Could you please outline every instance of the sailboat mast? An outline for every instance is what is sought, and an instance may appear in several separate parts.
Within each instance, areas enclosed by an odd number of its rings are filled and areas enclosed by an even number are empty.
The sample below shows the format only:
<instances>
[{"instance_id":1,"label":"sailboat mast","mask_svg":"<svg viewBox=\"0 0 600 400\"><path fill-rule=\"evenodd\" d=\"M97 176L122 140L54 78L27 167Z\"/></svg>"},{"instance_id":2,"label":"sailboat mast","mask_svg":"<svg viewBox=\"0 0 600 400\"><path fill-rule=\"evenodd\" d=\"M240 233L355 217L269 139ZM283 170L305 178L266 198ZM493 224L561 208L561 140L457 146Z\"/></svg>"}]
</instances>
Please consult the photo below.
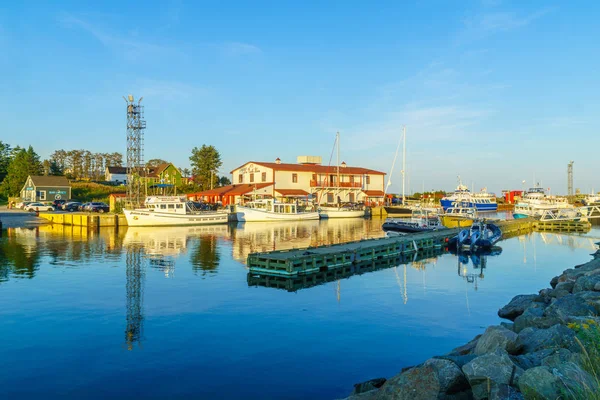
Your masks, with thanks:
<instances>
[{"instance_id":1,"label":"sailboat mast","mask_svg":"<svg viewBox=\"0 0 600 400\"><path fill-rule=\"evenodd\" d=\"M340 137L339 132L336 133L337 151L337 184L338 188L341 186L340 181Z\"/></svg>"},{"instance_id":2,"label":"sailboat mast","mask_svg":"<svg viewBox=\"0 0 600 400\"><path fill-rule=\"evenodd\" d=\"M405 178L406 158L406 128L404 125L403 130L403 156L402 177L402 204L405 205Z\"/></svg>"}]
</instances>

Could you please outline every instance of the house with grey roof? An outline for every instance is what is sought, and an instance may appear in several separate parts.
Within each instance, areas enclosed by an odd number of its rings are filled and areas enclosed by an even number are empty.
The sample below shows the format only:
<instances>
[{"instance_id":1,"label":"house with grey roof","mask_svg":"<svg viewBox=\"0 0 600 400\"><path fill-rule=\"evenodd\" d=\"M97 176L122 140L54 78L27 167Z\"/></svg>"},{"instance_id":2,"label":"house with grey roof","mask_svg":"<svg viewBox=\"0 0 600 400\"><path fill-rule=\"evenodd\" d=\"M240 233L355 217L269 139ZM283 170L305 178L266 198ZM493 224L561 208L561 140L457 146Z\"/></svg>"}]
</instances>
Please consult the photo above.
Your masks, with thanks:
<instances>
[{"instance_id":1,"label":"house with grey roof","mask_svg":"<svg viewBox=\"0 0 600 400\"><path fill-rule=\"evenodd\" d=\"M26 181L21 191L21 199L24 201L51 201L63 199L67 200L71 199L71 187L68 180L65 176L29 176Z\"/></svg>"}]
</instances>

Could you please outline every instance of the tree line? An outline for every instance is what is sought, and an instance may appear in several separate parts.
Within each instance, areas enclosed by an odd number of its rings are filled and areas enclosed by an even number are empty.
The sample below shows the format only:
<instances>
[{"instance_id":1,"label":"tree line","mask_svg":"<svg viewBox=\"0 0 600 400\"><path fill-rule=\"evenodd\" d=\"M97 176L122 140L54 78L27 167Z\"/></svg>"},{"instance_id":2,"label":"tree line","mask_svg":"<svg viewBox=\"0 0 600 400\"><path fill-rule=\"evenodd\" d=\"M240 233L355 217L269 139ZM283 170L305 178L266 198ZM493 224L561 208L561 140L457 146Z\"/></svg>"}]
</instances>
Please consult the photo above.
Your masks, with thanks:
<instances>
[{"instance_id":1,"label":"tree line","mask_svg":"<svg viewBox=\"0 0 600 400\"><path fill-rule=\"evenodd\" d=\"M101 180L105 174L105 168L113 166L123 166L123 158L122 154L118 152L110 153L93 153L87 150L66 150L60 149L51 154L49 160L44 161L44 165L47 175L64 175L71 179L80 180L80 179ZM55 171L51 171L54 163Z\"/></svg>"}]
</instances>

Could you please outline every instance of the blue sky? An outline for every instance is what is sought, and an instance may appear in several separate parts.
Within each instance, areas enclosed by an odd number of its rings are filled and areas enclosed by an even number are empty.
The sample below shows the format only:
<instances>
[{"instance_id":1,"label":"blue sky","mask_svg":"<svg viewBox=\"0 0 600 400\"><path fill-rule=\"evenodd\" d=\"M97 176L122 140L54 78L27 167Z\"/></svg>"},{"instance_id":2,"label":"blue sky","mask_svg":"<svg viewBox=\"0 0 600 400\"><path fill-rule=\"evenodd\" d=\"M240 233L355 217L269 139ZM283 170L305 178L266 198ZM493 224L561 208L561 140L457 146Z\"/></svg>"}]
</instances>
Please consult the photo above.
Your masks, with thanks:
<instances>
[{"instance_id":1,"label":"blue sky","mask_svg":"<svg viewBox=\"0 0 600 400\"><path fill-rule=\"evenodd\" d=\"M20 146L32 145L43 158L57 149L83 148L102 152L125 151L125 94L144 97L147 124L145 158L166 158L181 167L189 166L190 149L211 143L223 154L223 174L249 160L295 162L297 155L321 155L328 165L337 130L341 135L341 158L348 163L389 172L403 125L407 125L407 174L410 190L454 189L459 174L465 183L497 192L531 185L534 177L553 192L567 192L567 161L574 160L575 186L586 192L600 189L598 173L600 61L598 16L600 8L595 2L481 0L477 1L304 2L278 1L229 2L199 1L11 2L0 8L0 140ZM392 191L400 191L400 158L394 171Z\"/></svg>"}]
</instances>

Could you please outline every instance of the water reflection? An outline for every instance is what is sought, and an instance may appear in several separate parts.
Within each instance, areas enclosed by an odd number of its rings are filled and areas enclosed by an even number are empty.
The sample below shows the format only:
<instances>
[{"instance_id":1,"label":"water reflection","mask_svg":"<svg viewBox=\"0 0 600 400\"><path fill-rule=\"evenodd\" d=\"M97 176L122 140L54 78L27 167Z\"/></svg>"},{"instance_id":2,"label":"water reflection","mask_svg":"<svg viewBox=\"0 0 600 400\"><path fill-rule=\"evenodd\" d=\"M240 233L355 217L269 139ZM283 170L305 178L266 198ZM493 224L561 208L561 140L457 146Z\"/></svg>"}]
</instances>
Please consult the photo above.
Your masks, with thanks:
<instances>
[{"instance_id":1,"label":"water reflection","mask_svg":"<svg viewBox=\"0 0 600 400\"><path fill-rule=\"evenodd\" d=\"M332 244L385 236L381 228L382 221L378 219L348 218L350 219L327 219L319 221L288 221L273 223L241 223L237 224L232 234L233 242L233 258L245 264L247 258L250 253L299 248Z\"/></svg>"},{"instance_id":2,"label":"water reflection","mask_svg":"<svg viewBox=\"0 0 600 400\"><path fill-rule=\"evenodd\" d=\"M141 344L143 337L143 323L144 319L143 310L143 297L145 278L144 249L142 245L134 242L126 245L126 319L125 340L128 351L133 349L135 343Z\"/></svg>"},{"instance_id":3,"label":"water reflection","mask_svg":"<svg viewBox=\"0 0 600 400\"><path fill-rule=\"evenodd\" d=\"M366 273L399 266L404 264L417 269L424 269L427 264L433 262L438 255L443 254L443 250L428 249L428 250L412 254L404 254L400 256L377 260L364 262L339 268L334 270L321 271L314 274L293 277L273 276L268 276L248 273L247 278L249 286L257 286L281 289L291 292L312 287ZM406 290L406 280L402 285L404 288L403 297L407 297ZM338 285L337 293L339 301L340 286Z\"/></svg>"}]
</instances>

